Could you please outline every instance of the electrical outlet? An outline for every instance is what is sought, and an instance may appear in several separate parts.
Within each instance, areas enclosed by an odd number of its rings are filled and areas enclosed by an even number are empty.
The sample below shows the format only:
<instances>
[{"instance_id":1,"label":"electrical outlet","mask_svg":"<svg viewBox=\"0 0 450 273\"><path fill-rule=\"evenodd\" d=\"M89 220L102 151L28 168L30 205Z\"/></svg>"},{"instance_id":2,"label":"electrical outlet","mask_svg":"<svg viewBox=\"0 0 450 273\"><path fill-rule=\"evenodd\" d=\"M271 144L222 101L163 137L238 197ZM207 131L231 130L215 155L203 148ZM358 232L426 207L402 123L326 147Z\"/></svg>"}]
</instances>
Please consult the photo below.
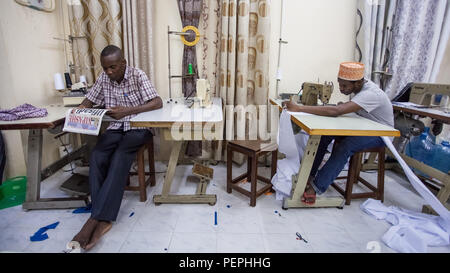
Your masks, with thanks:
<instances>
[{"instance_id":1,"label":"electrical outlet","mask_svg":"<svg viewBox=\"0 0 450 273\"><path fill-rule=\"evenodd\" d=\"M28 0L29 3L32 8L34 8L38 9L38 10L46 8L45 7L45 2L47 1L43 0Z\"/></svg>"}]
</instances>

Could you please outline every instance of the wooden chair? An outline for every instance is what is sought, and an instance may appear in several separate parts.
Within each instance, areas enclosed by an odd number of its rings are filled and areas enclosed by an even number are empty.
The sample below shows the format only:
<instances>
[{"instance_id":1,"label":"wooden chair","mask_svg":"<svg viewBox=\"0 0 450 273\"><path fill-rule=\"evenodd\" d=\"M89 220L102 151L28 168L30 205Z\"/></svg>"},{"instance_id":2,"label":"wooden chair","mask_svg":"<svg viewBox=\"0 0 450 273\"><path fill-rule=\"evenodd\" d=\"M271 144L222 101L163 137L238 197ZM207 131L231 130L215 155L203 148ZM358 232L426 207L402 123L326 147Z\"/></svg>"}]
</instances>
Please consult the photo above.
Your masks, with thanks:
<instances>
[{"instance_id":1,"label":"wooden chair","mask_svg":"<svg viewBox=\"0 0 450 273\"><path fill-rule=\"evenodd\" d=\"M272 152L271 174L271 178L275 175L277 168L277 154L278 150L276 144L267 146L263 144L270 144L258 140L252 141L241 141L237 140L235 141L229 141L227 145L227 192L231 193L233 189L249 197L250 197L250 206L255 206L257 197L270 190L272 186L270 179L257 175L257 166L258 158ZM248 165L247 172L232 180L232 160L233 152L238 152L244 154L248 157ZM239 186L238 183L246 179L251 183L251 190L248 191ZM257 179L267 184L259 190L257 190Z\"/></svg>"},{"instance_id":2,"label":"wooden chair","mask_svg":"<svg viewBox=\"0 0 450 273\"><path fill-rule=\"evenodd\" d=\"M335 183L331 184L338 192L344 196L346 201L345 204L350 206L351 199L368 198L374 198L378 200L384 201L384 179L385 167L384 163L385 155L385 147L380 147L378 148L366 149L356 153L351 157L349 166L348 175L344 177L339 177L335 180L343 179L347 179L345 190L340 187ZM369 152L378 153L378 165L377 184L376 188L364 179L360 177L360 173L362 164L361 162L363 154ZM360 182L367 187L371 191L362 193L352 193L354 183L355 184L357 183Z\"/></svg>"},{"instance_id":3,"label":"wooden chair","mask_svg":"<svg viewBox=\"0 0 450 273\"><path fill-rule=\"evenodd\" d=\"M148 142L139 148L137 155L137 161L138 165L137 172L131 171L129 173L127 185L124 190L136 191L140 191L140 201L144 203L147 199L146 189L149 184L153 187L156 183L155 176L154 149L153 142L153 135ZM130 176L134 175L138 175L138 182L139 180L138 186L130 186ZM149 165L149 172L145 172L144 159L144 154L147 149L149 161L148 163ZM145 175L149 175L149 179L145 180Z\"/></svg>"}]
</instances>

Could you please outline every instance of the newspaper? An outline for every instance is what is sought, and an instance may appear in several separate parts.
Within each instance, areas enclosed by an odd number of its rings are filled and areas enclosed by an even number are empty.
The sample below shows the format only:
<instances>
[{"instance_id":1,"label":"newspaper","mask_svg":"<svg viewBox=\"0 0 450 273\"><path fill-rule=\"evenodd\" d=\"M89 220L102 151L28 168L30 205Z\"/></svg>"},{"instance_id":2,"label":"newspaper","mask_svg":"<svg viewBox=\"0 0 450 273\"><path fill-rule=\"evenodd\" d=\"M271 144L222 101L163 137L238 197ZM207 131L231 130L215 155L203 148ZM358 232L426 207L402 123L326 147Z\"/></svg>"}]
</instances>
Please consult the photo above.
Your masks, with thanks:
<instances>
[{"instance_id":1,"label":"newspaper","mask_svg":"<svg viewBox=\"0 0 450 273\"><path fill-rule=\"evenodd\" d=\"M67 111L63 131L83 134L94 135L98 135L101 127L103 117L108 110L109 109L100 109L86 108L82 109L78 108L72 108Z\"/></svg>"}]
</instances>

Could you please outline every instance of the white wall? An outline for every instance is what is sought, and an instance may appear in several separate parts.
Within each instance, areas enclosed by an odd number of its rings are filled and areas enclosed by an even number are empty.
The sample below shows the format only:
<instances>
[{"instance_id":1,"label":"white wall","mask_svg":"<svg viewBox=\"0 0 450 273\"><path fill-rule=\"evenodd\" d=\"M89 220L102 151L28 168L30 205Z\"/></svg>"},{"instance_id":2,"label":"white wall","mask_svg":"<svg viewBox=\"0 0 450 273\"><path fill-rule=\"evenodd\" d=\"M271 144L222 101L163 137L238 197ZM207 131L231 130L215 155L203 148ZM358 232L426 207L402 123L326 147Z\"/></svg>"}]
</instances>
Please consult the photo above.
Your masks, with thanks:
<instances>
[{"instance_id":1,"label":"white wall","mask_svg":"<svg viewBox=\"0 0 450 273\"><path fill-rule=\"evenodd\" d=\"M288 44L282 45L280 66L282 73L282 79L279 85L279 93L295 93L299 91L302 83L306 81L315 82L333 81L334 89L330 103L346 100L346 96L340 94L336 80L340 61L354 61L356 25L356 0L317 0L313 1L307 0L284 0L284 10L282 30L282 39L288 41ZM280 29L280 22L281 0L272 0L271 6L272 25L270 71L271 75L270 90L270 97L276 97L276 77Z\"/></svg>"},{"instance_id":2,"label":"white wall","mask_svg":"<svg viewBox=\"0 0 450 273\"><path fill-rule=\"evenodd\" d=\"M154 1L154 9L156 12L153 19L154 34L155 78L155 87L162 98L169 98L168 59L168 44L167 27L169 26L171 31L181 31L182 25L178 9L177 1ZM183 45L178 35L170 35L171 75L180 75L181 73L183 49ZM177 97L182 96L181 83L181 79L172 79L172 97Z\"/></svg>"},{"instance_id":3,"label":"white wall","mask_svg":"<svg viewBox=\"0 0 450 273\"><path fill-rule=\"evenodd\" d=\"M54 36L63 37L61 24L62 20L59 16L59 0L57 2L56 11L52 13L41 12L19 5L12 0L8 1L0 1L0 108L7 109L15 107L26 102L36 106L41 106L49 104L63 102L55 94L53 80L53 73L64 71L64 56L63 43L53 39ZM4 136L7 150L7 163L5 173L6 177L26 174L25 158L28 131L2 131ZM57 144L51 144L55 141L50 133L44 132L44 141L43 168L59 157Z\"/></svg>"}]
</instances>

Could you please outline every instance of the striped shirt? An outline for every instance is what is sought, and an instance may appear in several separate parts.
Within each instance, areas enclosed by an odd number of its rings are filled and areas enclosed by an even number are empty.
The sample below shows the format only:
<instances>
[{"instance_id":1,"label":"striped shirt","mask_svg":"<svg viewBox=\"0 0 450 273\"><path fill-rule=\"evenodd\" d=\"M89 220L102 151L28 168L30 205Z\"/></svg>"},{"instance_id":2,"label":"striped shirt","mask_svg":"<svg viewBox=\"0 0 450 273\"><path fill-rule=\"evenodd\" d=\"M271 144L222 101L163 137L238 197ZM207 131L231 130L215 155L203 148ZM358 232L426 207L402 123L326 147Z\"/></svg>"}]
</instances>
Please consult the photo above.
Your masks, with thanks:
<instances>
[{"instance_id":1,"label":"striped shirt","mask_svg":"<svg viewBox=\"0 0 450 273\"><path fill-rule=\"evenodd\" d=\"M86 96L86 98L95 104L108 108L119 106L128 107L134 107L142 105L159 96L154 87L146 75L142 70L133 67L127 66L125 71L124 78L120 84L115 81L111 81L105 72L102 72ZM123 124L123 130L126 131L133 129L147 129L144 127L131 127L129 122L136 114L132 115L126 116L119 120L123 122L111 122L107 129L121 129Z\"/></svg>"}]
</instances>

